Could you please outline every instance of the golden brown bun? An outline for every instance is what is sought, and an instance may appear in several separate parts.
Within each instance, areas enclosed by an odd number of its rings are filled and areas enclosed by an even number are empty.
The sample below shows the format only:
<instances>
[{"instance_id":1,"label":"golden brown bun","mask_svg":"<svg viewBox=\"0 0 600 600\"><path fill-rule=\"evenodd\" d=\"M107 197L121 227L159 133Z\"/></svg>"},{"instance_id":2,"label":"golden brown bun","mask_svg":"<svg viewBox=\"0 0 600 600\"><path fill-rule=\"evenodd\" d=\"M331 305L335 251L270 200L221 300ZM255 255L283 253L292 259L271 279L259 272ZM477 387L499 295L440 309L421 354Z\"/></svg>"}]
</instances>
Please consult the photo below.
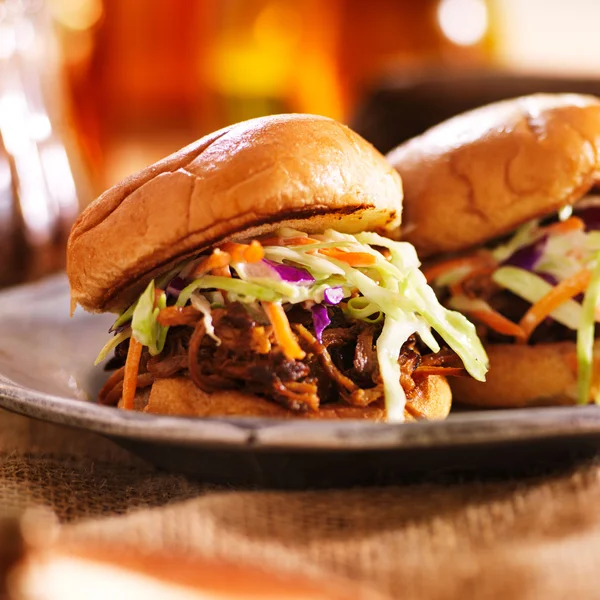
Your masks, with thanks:
<instances>
[{"instance_id":1,"label":"golden brown bun","mask_svg":"<svg viewBox=\"0 0 600 600\"><path fill-rule=\"evenodd\" d=\"M576 202L600 177L600 101L593 96L566 95L534 95L497 103L462 114L435 127L395 149L386 157L402 176L405 192L402 237L413 244L422 257L465 249L509 232L528 220L553 212L562 206Z\"/></svg>"},{"instance_id":2,"label":"golden brown bun","mask_svg":"<svg viewBox=\"0 0 600 600\"><path fill-rule=\"evenodd\" d=\"M486 348L490 361L490 369L485 383L478 382L470 378L454 378L451 383L454 400L458 403L484 407L519 407L575 404L577 396L577 368L576 347L574 342L559 342L532 346L503 344L489 345ZM594 350L595 355L592 385L593 394L600 391L600 342L596 342Z\"/></svg>"},{"instance_id":3,"label":"golden brown bun","mask_svg":"<svg viewBox=\"0 0 600 600\"><path fill-rule=\"evenodd\" d=\"M67 271L71 286L72 301L91 311L118 310L130 305L150 278L180 260L225 239L239 239L265 233L286 225L314 232L331 227L344 232L371 230L396 235L400 221L402 188L399 176L370 144L346 127L328 118L309 115L282 115L250 120L213 133L118 184L103 194L84 211L73 227L67 248Z\"/></svg>"},{"instance_id":4,"label":"golden brown bun","mask_svg":"<svg viewBox=\"0 0 600 600\"><path fill-rule=\"evenodd\" d=\"M373 404L364 408L340 404L326 405L317 412L293 413L282 406L255 395L233 390L222 390L208 394L197 388L190 379L180 377L155 380L149 395L143 392L138 393L135 409L155 414L201 417L226 416L257 416L261 417L331 419L365 419L377 421L385 421L385 410L381 404ZM434 420L443 419L449 414L452 400L451 390L445 378L440 376L430 376L418 382L419 392L415 399L410 402L415 414L421 413L426 419ZM415 420L410 411L405 411L405 419Z\"/></svg>"}]
</instances>

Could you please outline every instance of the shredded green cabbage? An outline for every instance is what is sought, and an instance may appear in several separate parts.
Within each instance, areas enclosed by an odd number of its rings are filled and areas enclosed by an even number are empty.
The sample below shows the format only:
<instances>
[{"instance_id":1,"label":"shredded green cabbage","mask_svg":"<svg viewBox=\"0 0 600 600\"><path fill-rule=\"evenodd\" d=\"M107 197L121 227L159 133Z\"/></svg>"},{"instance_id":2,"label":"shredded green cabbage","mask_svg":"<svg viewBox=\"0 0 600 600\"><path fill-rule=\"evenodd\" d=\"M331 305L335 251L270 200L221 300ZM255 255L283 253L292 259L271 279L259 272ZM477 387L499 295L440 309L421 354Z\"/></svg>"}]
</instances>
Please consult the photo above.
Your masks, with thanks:
<instances>
[{"instance_id":1,"label":"shredded green cabbage","mask_svg":"<svg viewBox=\"0 0 600 600\"><path fill-rule=\"evenodd\" d=\"M157 320L158 314L162 308L166 308L166 296L164 292L161 293L157 303L155 292L154 280L152 280L139 298L132 317L132 336L141 344L148 347L150 354L154 356L161 353L165 342L168 328L160 325Z\"/></svg>"},{"instance_id":2,"label":"shredded green cabbage","mask_svg":"<svg viewBox=\"0 0 600 600\"><path fill-rule=\"evenodd\" d=\"M463 295L450 297L447 303L452 309L463 312L478 311L490 311L494 309L485 301L479 298L469 298Z\"/></svg>"},{"instance_id":3,"label":"shredded green cabbage","mask_svg":"<svg viewBox=\"0 0 600 600\"><path fill-rule=\"evenodd\" d=\"M378 361L383 384L387 420L391 422L402 422L404 418L404 410L406 403L406 396L400 381L401 372L398 360L402 346L415 331L410 320L399 322L392 318L387 317L384 322L383 328L377 341L376 348Z\"/></svg>"},{"instance_id":4,"label":"shredded green cabbage","mask_svg":"<svg viewBox=\"0 0 600 600\"><path fill-rule=\"evenodd\" d=\"M507 259L519 249L532 243L540 237L539 224L537 220L533 220L521 226L510 240L492 250L492 255L497 262L501 263Z\"/></svg>"},{"instance_id":5,"label":"shredded green cabbage","mask_svg":"<svg viewBox=\"0 0 600 600\"><path fill-rule=\"evenodd\" d=\"M550 292L554 287L536 274L517 267L509 266L498 268L491 277L494 282L531 303L534 304ZM568 300L550 314L556 321L573 330L578 330L582 317L582 308L580 304L573 300Z\"/></svg>"},{"instance_id":6,"label":"shredded green cabbage","mask_svg":"<svg viewBox=\"0 0 600 600\"><path fill-rule=\"evenodd\" d=\"M236 263L232 265L235 271L242 280L249 283L253 283L269 289L283 297L287 298L292 302L298 302L306 300L310 298L310 292L311 286L299 285L283 281L279 281L271 277L262 277L252 275L246 264L242 263Z\"/></svg>"},{"instance_id":7,"label":"shredded green cabbage","mask_svg":"<svg viewBox=\"0 0 600 600\"><path fill-rule=\"evenodd\" d=\"M101 350L96 359L93 365L97 365L107 357L108 353L114 349L119 344L130 337L131 337L131 329L129 328L117 334L108 341Z\"/></svg>"},{"instance_id":8,"label":"shredded green cabbage","mask_svg":"<svg viewBox=\"0 0 600 600\"><path fill-rule=\"evenodd\" d=\"M560 281L568 278L578 273L591 257L590 253L586 248L588 238L588 234L581 231L575 231L556 235L549 236L546 242L544 251L536 265L535 269L537 272L550 274Z\"/></svg>"},{"instance_id":9,"label":"shredded green cabbage","mask_svg":"<svg viewBox=\"0 0 600 600\"><path fill-rule=\"evenodd\" d=\"M258 300L272 302L281 301L282 295L265 286L247 282L240 279L236 279L220 276L206 275L193 281L192 283L182 290L176 302L176 306L185 306L188 302L193 292L197 290L210 289L216 289L221 290L235 294L237 300L248 303Z\"/></svg>"},{"instance_id":10,"label":"shredded green cabbage","mask_svg":"<svg viewBox=\"0 0 600 600\"><path fill-rule=\"evenodd\" d=\"M437 352L441 348L431 329L436 331L459 356L468 372L477 380L485 380L488 359L472 324L461 314L442 307L419 268L420 264L414 247L405 242L395 242L374 233L346 234L328 230L320 235L312 235L318 242L303 246L265 246L265 258L276 262L305 268L315 278L313 285L300 285L266 277L250 277L252 271L239 264L232 265L239 278L205 275L191 282L181 291L175 304L181 308L190 302L202 312L207 332L216 339L210 315L211 305L216 293L226 292L229 300L242 302L253 311L257 301L280 302L288 305L306 301L322 303L326 288L341 286L347 299L344 310L353 317L372 322L383 320L383 328L377 342L377 354L383 383L388 419L403 420L405 397L400 381L399 353L404 343L415 331L432 351ZM161 352L168 328L160 326L156 320L159 310L167 304L163 293L159 305L155 306L154 282L151 282L135 304L119 318L125 322L131 315L133 335L154 354ZM342 261L315 252L324 247L340 247L352 252L366 253L374 257L374 264L367 267L353 267ZM180 272L169 272L170 277L189 272L189 262L180 265ZM386 247L390 254L389 260L371 246ZM286 235L306 235L301 232L293 232Z\"/></svg>"},{"instance_id":11,"label":"shredded green cabbage","mask_svg":"<svg viewBox=\"0 0 600 600\"><path fill-rule=\"evenodd\" d=\"M578 387L578 403L588 403L591 394L595 394L594 401L600 404L600 391L591 390L595 329L595 323L599 320L597 310L600 300L600 232L581 230L577 227L565 229L541 227L538 221L534 220L524 225L505 243L491 250L492 256L500 265L520 249L543 239L539 258L535 261L534 272L514 266L499 266L491 275L493 282L534 305L555 288L540 275L549 276L560 283L587 269L592 271L591 282L584 295L583 305L570 298L550 314L554 320L577 333ZM447 305L462 311L485 310L491 308L484 300L462 296L451 296ZM458 264L455 269L448 270L434 282L437 287L448 286L469 273ZM558 219L564 221L573 215L573 206L565 206L558 212Z\"/></svg>"},{"instance_id":12,"label":"shredded green cabbage","mask_svg":"<svg viewBox=\"0 0 600 600\"><path fill-rule=\"evenodd\" d=\"M221 340L215 333L211 311L211 306L207 299L200 293L196 291L191 294L191 305L203 314L203 323L205 328L206 334L214 340L218 346L221 344Z\"/></svg>"},{"instance_id":13,"label":"shredded green cabbage","mask_svg":"<svg viewBox=\"0 0 600 600\"><path fill-rule=\"evenodd\" d=\"M440 303L418 268L420 264L413 246L405 242L395 242L374 233L362 233L355 236L327 230L320 238L324 240L332 239L336 241L349 243L348 249L371 254L375 257L375 265L366 269L355 268L331 257L318 259L327 262L343 272L348 283L357 288L367 300L379 308L381 312L399 322L405 322L407 314L416 314L421 317L417 330L422 339L434 352L439 350L439 345L428 330L432 326L460 357L469 373L478 380L484 380L488 362L486 354L473 326L464 315L445 309ZM306 247L285 248L286 259L310 268L305 259ZM379 252L371 248L369 243L390 249L391 260L387 261ZM363 271L376 271L381 277L380 283Z\"/></svg>"},{"instance_id":14,"label":"shredded green cabbage","mask_svg":"<svg viewBox=\"0 0 600 600\"><path fill-rule=\"evenodd\" d=\"M488 360L484 349L478 337L473 324L462 314L445 308L439 302L433 290L428 284L424 275L418 268L420 264L414 246L405 242L395 242L374 233L357 234L357 239L364 239L372 244L388 248L391 253L391 261L404 276L401 286L403 294L413 302L412 311L420 315L428 325L434 329L459 356L468 372L477 380L484 381L488 366ZM428 342L421 329L419 333L424 341L434 352L439 351L439 345L436 350Z\"/></svg>"},{"instance_id":15,"label":"shredded green cabbage","mask_svg":"<svg viewBox=\"0 0 600 600\"><path fill-rule=\"evenodd\" d=\"M593 369L593 362L595 323L595 312L600 300L600 251L596 256L596 264L593 270L589 285L584 296L581 319L577 333L578 388L578 403L587 404L590 398ZM600 404L600 394L597 389L593 399L596 404Z\"/></svg>"},{"instance_id":16,"label":"shredded green cabbage","mask_svg":"<svg viewBox=\"0 0 600 600\"><path fill-rule=\"evenodd\" d=\"M296 264L305 268L318 280L331 275L344 275L344 271L334 266L329 259L323 256L308 254L307 250L299 251L295 248L289 247L265 247L265 257L271 260L282 263L285 261Z\"/></svg>"},{"instance_id":17,"label":"shredded green cabbage","mask_svg":"<svg viewBox=\"0 0 600 600\"><path fill-rule=\"evenodd\" d=\"M111 329L115 329L121 326L130 321L133 315L135 308L137 304L137 300L135 303L131 305L128 309L121 313L119 317L114 322Z\"/></svg>"},{"instance_id":18,"label":"shredded green cabbage","mask_svg":"<svg viewBox=\"0 0 600 600\"><path fill-rule=\"evenodd\" d=\"M362 296L358 296L348 300L346 307L347 313L354 318L373 323L380 322L383 318L383 314L379 307Z\"/></svg>"}]
</instances>

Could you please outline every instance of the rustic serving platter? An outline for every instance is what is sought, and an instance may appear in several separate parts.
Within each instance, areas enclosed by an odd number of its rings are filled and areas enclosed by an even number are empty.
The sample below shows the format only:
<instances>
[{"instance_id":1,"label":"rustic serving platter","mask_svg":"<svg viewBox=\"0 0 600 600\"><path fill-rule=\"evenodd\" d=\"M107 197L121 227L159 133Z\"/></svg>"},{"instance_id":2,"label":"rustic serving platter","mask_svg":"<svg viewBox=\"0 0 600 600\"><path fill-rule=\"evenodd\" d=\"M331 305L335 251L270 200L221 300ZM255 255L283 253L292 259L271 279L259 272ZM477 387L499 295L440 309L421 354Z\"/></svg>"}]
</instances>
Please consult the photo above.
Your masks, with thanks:
<instances>
[{"instance_id":1,"label":"rustic serving platter","mask_svg":"<svg viewBox=\"0 0 600 600\"><path fill-rule=\"evenodd\" d=\"M289 487L385 484L416 478L429 478L452 473L515 473L600 452L600 408L594 406L492 411L453 412L445 422L406 424L381 424L359 421L297 421L257 418L217 418L205 419L159 416L127 412L96 404L95 396L107 374L92 365L99 348L105 343L111 315L89 315L79 311L70 319L68 285L65 276L55 276L39 282L0 292L0 408L58 424L82 428L108 437L162 469L185 473L209 481L237 485Z\"/></svg>"}]
</instances>

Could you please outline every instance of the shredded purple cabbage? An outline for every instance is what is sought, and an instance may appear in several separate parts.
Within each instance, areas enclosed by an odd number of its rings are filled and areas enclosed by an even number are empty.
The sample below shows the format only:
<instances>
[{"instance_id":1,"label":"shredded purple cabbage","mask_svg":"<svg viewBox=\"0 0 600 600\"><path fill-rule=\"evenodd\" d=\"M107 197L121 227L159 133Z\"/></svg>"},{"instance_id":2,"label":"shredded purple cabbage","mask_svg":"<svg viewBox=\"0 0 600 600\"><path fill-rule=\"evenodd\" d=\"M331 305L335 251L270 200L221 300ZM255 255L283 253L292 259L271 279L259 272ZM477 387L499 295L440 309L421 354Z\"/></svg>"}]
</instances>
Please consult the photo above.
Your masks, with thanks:
<instances>
[{"instance_id":1,"label":"shredded purple cabbage","mask_svg":"<svg viewBox=\"0 0 600 600\"><path fill-rule=\"evenodd\" d=\"M114 324L109 328L108 333L113 333L117 335L122 332L126 329L131 326L131 321L129 321L117 327L114 327Z\"/></svg>"},{"instance_id":2,"label":"shredded purple cabbage","mask_svg":"<svg viewBox=\"0 0 600 600\"><path fill-rule=\"evenodd\" d=\"M543 237L528 245L520 248L516 251L501 264L518 267L528 271L533 271L543 255L547 242L547 236L543 236Z\"/></svg>"},{"instance_id":3,"label":"shredded purple cabbage","mask_svg":"<svg viewBox=\"0 0 600 600\"><path fill-rule=\"evenodd\" d=\"M331 322L328 314L327 307L322 304L315 304L311 309L315 334L316 337L321 344L322 342L322 334L324 330Z\"/></svg>"},{"instance_id":4,"label":"shredded purple cabbage","mask_svg":"<svg viewBox=\"0 0 600 600\"><path fill-rule=\"evenodd\" d=\"M170 281L167 286L166 289L167 296L171 296L177 298L178 298L182 290L186 287L186 283L181 277L177 276Z\"/></svg>"},{"instance_id":5,"label":"shredded purple cabbage","mask_svg":"<svg viewBox=\"0 0 600 600\"><path fill-rule=\"evenodd\" d=\"M329 288L324 291L324 302L331 305L336 305L340 303L344 297L343 287L332 287L334 288Z\"/></svg>"},{"instance_id":6,"label":"shredded purple cabbage","mask_svg":"<svg viewBox=\"0 0 600 600\"><path fill-rule=\"evenodd\" d=\"M287 265L280 264L267 259L263 259L262 262L270 266L283 281L292 283L305 284L311 284L315 282L314 277L307 271L303 269Z\"/></svg>"},{"instance_id":7,"label":"shredded purple cabbage","mask_svg":"<svg viewBox=\"0 0 600 600\"><path fill-rule=\"evenodd\" d=\"M557 278L551 274L550 273L542 272L538 272L537 275L545 281L550 284L554 286L558 284L559 282Z\"/></svg>"}]
</instances>

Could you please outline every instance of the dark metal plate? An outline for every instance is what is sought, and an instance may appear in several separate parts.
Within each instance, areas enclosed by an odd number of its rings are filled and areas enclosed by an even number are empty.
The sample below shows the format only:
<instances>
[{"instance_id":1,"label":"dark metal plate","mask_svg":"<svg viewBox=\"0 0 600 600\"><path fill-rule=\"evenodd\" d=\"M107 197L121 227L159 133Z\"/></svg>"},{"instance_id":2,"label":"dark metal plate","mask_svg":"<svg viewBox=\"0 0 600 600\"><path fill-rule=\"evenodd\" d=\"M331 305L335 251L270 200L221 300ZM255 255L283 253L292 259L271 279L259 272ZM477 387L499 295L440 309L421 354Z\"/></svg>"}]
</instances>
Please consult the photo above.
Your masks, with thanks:
<instances>
[{"instance_id":1,"label":"dark metal plate","mask_svg":"<svg viewBox=\"0 0 600 600\"><path fill-rule=\"evenodd\" d=\"M381 424L359 421L313 422L248 418L195 419L130 413L98 405L92 401L106 373L92 366L94 356L105 341L111 317L78 314L71 320L68 315L68 287L64 277L56 277L0 293L0 407L46 421L82 428L105 435L158 466L221 483L283 487L382 484L459 472L513 473L597 453L600 448L600 410L596 406L528 409L524 410L463 412L453 414L444 422L408 424Z\"/></svg>"}]
</instances>

